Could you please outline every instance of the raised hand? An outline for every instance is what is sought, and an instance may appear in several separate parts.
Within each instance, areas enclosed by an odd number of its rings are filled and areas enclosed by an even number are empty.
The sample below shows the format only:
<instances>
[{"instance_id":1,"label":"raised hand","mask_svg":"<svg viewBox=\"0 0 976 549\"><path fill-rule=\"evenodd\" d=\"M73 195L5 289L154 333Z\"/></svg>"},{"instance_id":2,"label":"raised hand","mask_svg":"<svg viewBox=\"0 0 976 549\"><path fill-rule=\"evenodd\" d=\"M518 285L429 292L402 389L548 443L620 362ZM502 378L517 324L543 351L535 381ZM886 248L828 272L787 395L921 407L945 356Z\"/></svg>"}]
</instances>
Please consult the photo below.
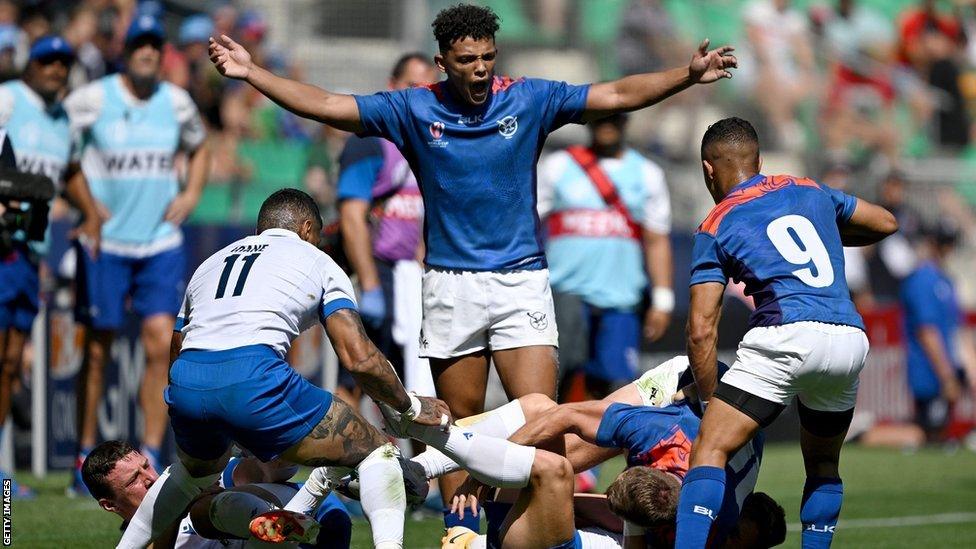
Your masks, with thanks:
<instances>
[{"instance_id":1,"label":"raised hand","mask_svg":"<svg viewBox=\"0 0 976 549\"><path fill-rule=\"evenodd\" d=\"M209 57L220 73L227 77L237 79L246 79L253 67L251 57L244 47L234 41L226 35L222 35L217 39L211 37L209 41Z\"/></svg>"},{"instance_id":2,"label":"raised hand","mask_svg":"<svg viewBox=\"0 0 976 549\"><path fill-rule=\"evenodd\" d=\"M713 82L725 78L732 78L732 74L728 69L737 67L737 59L729 53L735 49L730 46L724 46L708 51L709 39L705 39L693 56L689 66L690 77L692 82L704 84Z\"/></svg>"}]
</instances>

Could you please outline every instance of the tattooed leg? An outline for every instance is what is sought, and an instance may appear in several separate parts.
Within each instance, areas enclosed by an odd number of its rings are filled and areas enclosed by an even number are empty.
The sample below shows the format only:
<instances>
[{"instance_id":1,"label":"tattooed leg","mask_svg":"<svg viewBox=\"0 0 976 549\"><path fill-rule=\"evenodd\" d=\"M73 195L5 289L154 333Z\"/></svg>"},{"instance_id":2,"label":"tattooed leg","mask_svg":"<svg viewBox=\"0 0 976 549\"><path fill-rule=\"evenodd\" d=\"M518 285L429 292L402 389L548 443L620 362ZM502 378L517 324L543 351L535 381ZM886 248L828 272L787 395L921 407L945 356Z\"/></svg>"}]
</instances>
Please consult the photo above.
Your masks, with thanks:
<instances>
[{"instance_id":1,"label":"tattooed leg","mask_svg":"<svg viewBox=\"0 0 976 549\"><path fill-rule=\"evenodd\" d=\"M283 453L281 457L288 461L313 467L324 466L342 466L354 468L376 449L388 442L385 437L376 427L370 424L351 407L340 399L334 399L328 412L320 422L306 437Z\"/></svg>"},{"instance_id":2,"label":"tattooed leg","mask_svg":"<svg viewBox=\"0 0 976 549\"><path fill-rule=\"evenodd\" d=\"M340 399L334 399L329 411L320 423L300 442L282 454L283 459L315 467L334 466L357 468L360 480L361 503L366 516L370 523L375 546L385 548L402 547L403 521L406 504L402 472L396 447L388 443L385 436ZM309 505L294 498L302 498L319 501L327 495L330 488L326 472L317 469L310 478L311 483L300 491L285 508L291 508L297 505Z\"/></svg>"}]
</instances>

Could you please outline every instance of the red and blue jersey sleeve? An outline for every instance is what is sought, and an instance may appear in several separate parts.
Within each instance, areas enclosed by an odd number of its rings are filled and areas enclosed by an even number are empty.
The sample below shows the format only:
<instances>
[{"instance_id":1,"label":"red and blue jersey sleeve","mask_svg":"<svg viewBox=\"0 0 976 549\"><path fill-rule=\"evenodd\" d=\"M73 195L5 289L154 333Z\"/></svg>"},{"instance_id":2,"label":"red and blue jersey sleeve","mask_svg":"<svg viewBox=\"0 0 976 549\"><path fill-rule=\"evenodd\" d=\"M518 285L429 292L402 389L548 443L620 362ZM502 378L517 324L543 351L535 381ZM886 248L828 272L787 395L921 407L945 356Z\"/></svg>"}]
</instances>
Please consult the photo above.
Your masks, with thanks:
<instances>
[{"instance_id":1,"label":"red and blue jersey sleeve","mask_svg":"<svg viewBox=\"0 0 976 549\"><path fill-rule=\"evenodd\" d=\"M669 433L682 413L678 407L653 408L615 403L609 406L604 414L597 432L596 442L599 446L623 448L635 453L640 453L652 448Z\"/></svg>"},{"instance_id":2,"label":"red and blue jersey sleeve","mask_svg":"<svg viewBox=\"0 0 976 549\"><path fill-rule=\"evenodd\" d=\"M531 91L533 102L541 107L541 123L543 131L547 134L569 123L580 123L586 104L590 85L572 85L565 82L530 78L525 80L526 85Z\"/></svg>"},{"instance_id":3,"label":"red and blue jersey sleeve","mask_svg":"<svg viewBox=\"0 0 976 549\"><path fill-rule=\"evenodd\" d=\"M386 91L364 96L360 95L354 95L359 110L359 114L363 130L360 135L367 136L383 137L391 141L399 147L403 147L405 140L405 134L409 118L408 94L412 90L398 90L396 91Z\"/></svg>"},{"instance_id":4,"label":"red and blue jersey sleeve","mask_svg":"<svg viewBox=\"0 0 976 549\"><path fill-rule=\"evenodd\" d=\"M849 221L853 214L857 204L857 198L822 184L818 184L823 191L827 193L833 203L836 214L836 218L839 226L845 224Z\"/></svg>"},{"instance_id":5,"label":"red and blue jersey sleeve","mask_svg":"<svg viewBox=\"0 0 976 549\"><path fill-rule=\"evenodd\" d=\"M689 286L705 283L716 282L725 285L729 277L726 266L728 259L721 246L716 235L700 231L695 235L692 256L691 276Z\"/></svg>"}]
</instances>

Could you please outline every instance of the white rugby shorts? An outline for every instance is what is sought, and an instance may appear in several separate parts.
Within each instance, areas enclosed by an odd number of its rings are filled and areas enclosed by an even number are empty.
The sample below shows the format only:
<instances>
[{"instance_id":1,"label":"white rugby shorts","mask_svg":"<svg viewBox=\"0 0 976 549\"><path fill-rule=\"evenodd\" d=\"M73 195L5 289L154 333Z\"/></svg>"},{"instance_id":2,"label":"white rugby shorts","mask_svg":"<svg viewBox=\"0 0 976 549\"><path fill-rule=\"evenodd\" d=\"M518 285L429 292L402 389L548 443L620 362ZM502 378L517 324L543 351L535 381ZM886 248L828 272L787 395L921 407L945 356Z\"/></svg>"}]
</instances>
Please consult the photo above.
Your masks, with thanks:
<instances>
[{"instance_id":1,"label":"white rugby shorts","mask_svg":"<svg viewBox=\"0 0 976 549\"><path fill-rule=\"evenodd\" d=\"M498 272L464 271L427 268L423 278L423 319L420 340L420 356L428 358L450 358L465 355L485 349L500 350L539 345L557 347L558 335L547 269Z\"/></svg>"},{"instance_id":2,"label":"white rugby shorts","mask_svg":"<svg viewBox=\"0 0 976 549\"><path fill-rule=\"evenodd\" d=\"M788 405L796 395L806 407L817 411L840 412L852 409L855 404L858 385L858 376L865 363L869 348L867 337L860 328L816 322L798 322L779 326L757 327L749 330L739 345L734 363L721 381L751 394L773 402Z\"/></svg>"}]
</instances>

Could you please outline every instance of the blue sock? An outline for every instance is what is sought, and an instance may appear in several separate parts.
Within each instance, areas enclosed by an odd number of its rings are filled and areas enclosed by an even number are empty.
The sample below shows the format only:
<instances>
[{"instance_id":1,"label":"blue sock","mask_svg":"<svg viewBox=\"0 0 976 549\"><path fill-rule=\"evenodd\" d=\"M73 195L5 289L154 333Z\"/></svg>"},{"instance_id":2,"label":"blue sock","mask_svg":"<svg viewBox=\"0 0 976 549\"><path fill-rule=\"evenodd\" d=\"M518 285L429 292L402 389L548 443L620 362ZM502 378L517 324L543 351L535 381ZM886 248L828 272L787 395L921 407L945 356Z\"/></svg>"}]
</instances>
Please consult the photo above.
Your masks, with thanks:
<instances>
[{"instance_id":1,"label":"blue sock","mask_svg":"<svg viewBox=\"0 0 976 549\"><path fill-rule=\"evenodd\" d=\"M804 487L800 516L802 525L802 549L825 549L830 547L835 527L837 523L843 500L843 485L840 478L808 477Z\"/></svg>"},{"instance_id":2,"label":"blue sock","mask_svg":"<svg viewBox=\"0 0 976 549\"><path fill-rule=\"evenodd\" d=\"M470 510L466 511L464 519L459 518L458 513L451 513L448 508L444 508L443 512L445 528L450 528L456 526L464 526L475 532L480 532L480 511L478 516L472 516Z\"/></svg>"},{"instance_id":3,"label":"blue sock","mask_svg":"<svg viewBox=\"0 0 976 549\"><path fill-rule=\"evenodd\" d=\"M708 539L711 527L721 508L725 490L725 472L723 468L708 466L700 466L691 469L686 475L681 490L677 511L677 527L675 545L675 549L704 548Z\"/></svg>"}]
</instances>

